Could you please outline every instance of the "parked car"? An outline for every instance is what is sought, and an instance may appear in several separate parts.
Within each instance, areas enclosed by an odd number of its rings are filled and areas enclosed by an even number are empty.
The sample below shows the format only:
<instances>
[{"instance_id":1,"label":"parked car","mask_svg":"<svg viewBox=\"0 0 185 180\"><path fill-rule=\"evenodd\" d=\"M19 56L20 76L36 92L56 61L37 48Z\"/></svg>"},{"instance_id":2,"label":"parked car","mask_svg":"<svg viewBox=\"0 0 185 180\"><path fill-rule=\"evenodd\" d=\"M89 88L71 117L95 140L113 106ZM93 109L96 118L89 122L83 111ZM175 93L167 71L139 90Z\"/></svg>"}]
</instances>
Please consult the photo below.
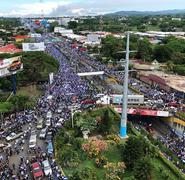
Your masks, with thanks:
<instances>
[{"instance_id":1,"label":"parked car","mask_svg":"<svg viewBox=\"0 0 185 180\"><path fill-rule=\"evenodd\" d=\"M31 166L33 177L35 180L36 180L43 177L44 175L44 174L40 165L38 162L36 162L31 165Z\"/></svg>"},{"instance_id":2,"label":"parked car","mask_svg":"<svg viewBox=\"0 0 185 180\"><path fill-rule=\"evenodd\" d=\"M41 139L45 139L47 132L47 128L45 128L41 130L39 137Z\"/></svg>"},{"instance_id":3,"label":"parked car","mask_svg":"<svg viewBox=\"0 0 185 180\"><path fill-rule=\"evenodd\" d=\"M34 148L36 146L37 142L37 138L35 137L38 135L34 134L31 134L29 142L29 148Z\"/></svg>"},{"instance_id":4,"label":"parked car","mask_svg":"<svg viewBox=\"0 0 185 180\"><path fill-rule=\"evenodd\" d=\"M51 120L49 119L47 119L45 125L49 127L50 125L51 127Z\"/></svg>"},{"instance_id":5,"label":"parked car","mask_svg":"<svg viewBox=\"0 0 185 180\"><path fill-rule=\"evenodd\" d=\"M37 124L37 129L42 129L43 127L43 119L42 118L40 119L39 120Z\"/></svg>"},{"instance_id":6,"label":"parked car","mask_svg":"<svg viewBox=\"0 0 185 180\"><path fill-rule=\"evenodd\" d=\"M59 107L57 111L57 113L61 113L63 109L62 107Z\"/></svg>"},{"instance_id":7,"label":"parked car","mask_svg":"<svg viewBox=\"0 0 185 180\"><path fill-rule=\"evenodd\" d=\"M48 154L53 154L54 152L52 141L49 141L47 146L47 150Z\"/></svg>"},{"instance_id":8,"label":"parked car","mask_svg":"<svg viewBox=\"0 0 185 180\"><path fill-rule=\"evenodd\" d=\"M7 141L11 141L16 139L20 137L22 134L23 136L23 132L15 134L17 133L13 132L9 134L6 138Z\"/></svg>"},{"instance_id":9,"label":"parked car","mask_svg":"<svg viewBox=\"0 0 185 180\"><path fill-rule=\"evenodd\" d=\"M48 111L46 117L48 119L52 118L52 112L50 111Z\"/></svg>"},{"instance_id":10,"label":"parked car","mask_svg":"<svg viewBox=\"0 0 185 180\"><path fill-rule=\"evenodd\" d=\"M47 142L52 141L52 133L53 132L49 131L46 136L46 140Z\"/></svg>"},{"instance_id":11,"label":"parked car","mask_svg":"<svg viewBox=\"0 0 185 180\"><path fill-rule=\"evenodd\" d=\"M62 119L61 117L56 124L56 127L61 127L64 121L63 117Z\"/></svg>"},{"instance_id":12,"label":"parked car","mask_svg":"<svg viewBox=\"0 0 185 180\"><path fill-rule=\"evenodd\" d=\"M51 175L52 175L52 170L48 160L46 160L42 162L44 173L46 176Z\"/></svg>"}]
</instances>

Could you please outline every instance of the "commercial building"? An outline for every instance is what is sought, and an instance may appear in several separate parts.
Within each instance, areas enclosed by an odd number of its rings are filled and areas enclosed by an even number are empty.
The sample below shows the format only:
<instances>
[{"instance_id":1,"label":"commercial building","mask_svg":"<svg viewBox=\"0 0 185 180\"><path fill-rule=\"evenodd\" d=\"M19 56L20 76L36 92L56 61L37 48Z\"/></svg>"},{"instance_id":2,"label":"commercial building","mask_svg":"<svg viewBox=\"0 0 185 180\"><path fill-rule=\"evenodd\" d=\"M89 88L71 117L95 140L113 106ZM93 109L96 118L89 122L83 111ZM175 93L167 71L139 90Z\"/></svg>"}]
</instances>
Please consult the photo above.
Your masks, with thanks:
<instances>
[{"instance_id":1,"label":"commercial building","mask_svg":"<svg viewBox=\"0 0 185 180\"><path fill-rule=\"evenodd\" d=\"M25 41L25 39L31 38L29 36L23 35L18 35L16 36L15 37L15 41L17 42L21 42Z\"/></svg>"},{"instance_id":2,"label":"commercial building","mask_svg":"<svg viewBox=\"0 0 185 180\"><path fill-rule=\"evenodd\" d=\"M12 54L20 52L22 52L22 50L17 48L14 44L8 44L8 45L1 47L0 48L0 54L4 53L8 53Z\"/></svg>"}]
</instances>

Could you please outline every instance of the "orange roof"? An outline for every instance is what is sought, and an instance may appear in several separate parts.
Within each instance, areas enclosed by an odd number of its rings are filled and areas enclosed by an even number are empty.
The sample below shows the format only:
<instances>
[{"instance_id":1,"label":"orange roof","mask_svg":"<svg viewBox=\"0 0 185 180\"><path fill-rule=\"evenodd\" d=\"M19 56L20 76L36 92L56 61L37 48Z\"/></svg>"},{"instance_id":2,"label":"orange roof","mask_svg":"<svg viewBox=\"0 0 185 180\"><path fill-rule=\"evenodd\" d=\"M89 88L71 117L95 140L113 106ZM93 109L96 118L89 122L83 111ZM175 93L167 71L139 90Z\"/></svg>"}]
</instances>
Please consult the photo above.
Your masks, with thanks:
<instances>
[{"instance_id":1,"label":"orange roof","mask_svg":"<svg viewBox=\"0 0 185 180\"><path fill-rule=\"evenodd\" d=\"M16 38L14 39L25 39L29 38L29 36L23 35L18 35L14 37Z\"/></svg>"},{"instance_id":2,"label":"orange roof","mask_svg":"<svg viewBox=\"0 0 185 180\"><path fill-rule=\"evenodd\" d=\"M14 44L8 44L8 45L1 47L0 48L0 53L15 53L22 52L22 50L17 48L16 47Z\"/></svg>"}]
</instances>

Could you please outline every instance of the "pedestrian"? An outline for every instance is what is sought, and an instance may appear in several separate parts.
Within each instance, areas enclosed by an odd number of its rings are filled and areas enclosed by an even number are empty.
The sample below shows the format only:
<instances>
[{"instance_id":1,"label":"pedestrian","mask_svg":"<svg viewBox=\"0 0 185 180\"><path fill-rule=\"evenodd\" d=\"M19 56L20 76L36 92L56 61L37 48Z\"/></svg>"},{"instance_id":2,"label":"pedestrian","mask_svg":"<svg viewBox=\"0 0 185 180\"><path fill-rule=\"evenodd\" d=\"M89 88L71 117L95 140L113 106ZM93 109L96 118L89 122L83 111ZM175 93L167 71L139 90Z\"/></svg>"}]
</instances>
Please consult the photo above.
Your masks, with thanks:
<instances>
[{"instance_id":1,"label":"pedestrian","mask_svg":"<svg viewBox=\"0 0 185 180\"><path fill-rule=\"evenodd\" d=\"M14 172L16 167L14 162L12 165Z\"/></svg>"}]
</instances>

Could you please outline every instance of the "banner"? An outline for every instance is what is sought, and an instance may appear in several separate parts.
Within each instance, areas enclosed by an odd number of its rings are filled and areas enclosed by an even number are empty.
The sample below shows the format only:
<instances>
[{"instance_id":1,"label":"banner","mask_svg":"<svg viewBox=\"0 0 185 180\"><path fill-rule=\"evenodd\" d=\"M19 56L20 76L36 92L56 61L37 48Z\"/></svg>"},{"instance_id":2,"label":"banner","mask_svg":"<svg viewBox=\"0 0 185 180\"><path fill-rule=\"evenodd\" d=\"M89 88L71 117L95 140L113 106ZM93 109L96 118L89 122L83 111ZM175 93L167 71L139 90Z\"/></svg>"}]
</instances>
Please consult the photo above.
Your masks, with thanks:
<instances>
[{"instance_id":1,"label":"banner","mask_svg":"<svg viewBox=\"0 0 185 180\"><path fill-rule=\"evenodd\" d=\"M21 61L21 56L16 56L18 57L15 57L7 59L0 60L0 77L3 77L11 75L17 73L19 71L23 70L23 65Z\"/></svg>"},{"instance_id":2,"label":"banner","mask_svg":"<svg viewBox=\"0 0 185 180\"><path fill-rule=\"evenodd\" d=\"M153 110L145 109L141 109L129 108L131 109L127 109L127 113L133 115L149 116L164 117L169 117L170 115L168 111L161 111ZM115 111L119 112L117 113L122 113L122 108L120 107L114 107Z\"/></svg>"},{"instance_id":3,"label":"banner","mask_svg":"<svg viewBox=\"0 0 185 180\"><path fill-rule=\"evenodd\" d=\"M50 73L49 75L49 79L50 85L53 83L54 75L54 73Z\"/></svg>"},{"instance_id":4,"label":"banner","mask_svg":"<svg viewBox=\"0 0 185 180\"><path fill-rule=\"evenodd\" d=\"M44 51L45 49L45 47L44 42L40 42L42 43L24 43L22 44L23 50L24 52L33 51Z\"/></svg>"}]
</instances>

